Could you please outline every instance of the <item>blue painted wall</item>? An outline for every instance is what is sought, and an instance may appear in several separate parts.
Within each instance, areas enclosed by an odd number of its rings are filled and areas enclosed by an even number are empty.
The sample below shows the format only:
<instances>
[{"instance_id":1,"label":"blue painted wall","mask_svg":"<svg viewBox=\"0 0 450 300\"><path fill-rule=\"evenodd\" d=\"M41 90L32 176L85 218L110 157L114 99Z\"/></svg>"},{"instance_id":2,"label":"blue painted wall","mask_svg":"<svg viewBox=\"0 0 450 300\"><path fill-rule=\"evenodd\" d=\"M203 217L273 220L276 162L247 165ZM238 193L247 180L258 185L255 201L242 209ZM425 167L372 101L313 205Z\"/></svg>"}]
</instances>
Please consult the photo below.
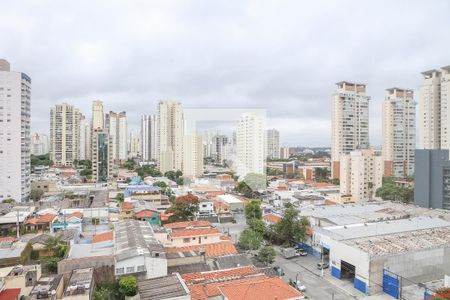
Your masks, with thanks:
<instances>
[{"instance_id":1,"label":"blue painted wall","mask_svg":"<svg viewBox=\"0 0 450 300\"><path fill-rule=\"evenodd\" d=\"M331 275L339 279L341 278L341 270L337 268L332 266L331 271Z\"/></svg>"},{"instance_id":2,"label":"blue painted wall","mask_svg":"<svg viewBox=\"0 0 450 300\"><path fill-rule=\"evenodd\" d=\"M358 290L366 294L367 290L366 292L367 287L366 289L366 284L365 282L360 280L355 277L354 280L354 287Z\"/></svg>"}]
</instances>

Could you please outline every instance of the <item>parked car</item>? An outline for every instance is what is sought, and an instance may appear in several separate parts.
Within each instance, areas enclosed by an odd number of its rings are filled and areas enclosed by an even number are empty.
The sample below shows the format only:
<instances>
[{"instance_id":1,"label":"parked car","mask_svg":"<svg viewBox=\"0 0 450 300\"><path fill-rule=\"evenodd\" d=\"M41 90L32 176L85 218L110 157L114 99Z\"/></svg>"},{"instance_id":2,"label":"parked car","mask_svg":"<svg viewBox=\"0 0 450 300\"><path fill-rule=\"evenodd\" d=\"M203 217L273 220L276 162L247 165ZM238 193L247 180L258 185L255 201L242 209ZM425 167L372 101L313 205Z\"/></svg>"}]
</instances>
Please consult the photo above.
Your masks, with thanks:
<instances>
[{"instance_id":1,"label":"parked car","mask_svg":"<svg viewBox=\"0 0 450 300\"><path fill-rule=\"evenodd\" d=\"M299 256L299 255L294 248L281 248L281 253L284 258L288 259L293 258Z\"/></svg>"},{"instance_id":2,"label":"parked car","mask_svg":"<svg viewBox=\"0 0 450 300\"><path fill-rule=\"evenodd\" d=\"M296 289L302 292L306 291L306 287L301 281L297 280L296 284L295 288L296 286Z\"/></svg>"},{"instance_id":3,"label":"parked car","mask_svg":"<svg viewBox=\"0 0 450 300\"><path fill-rule=\"evenodd\" d=\"M328 263L323 263L321 262L317 264L317 267L319 270L326 269L330 266L329 265Z\"/></svg>"},{"instance_id":4,"label":"parked car","mask_svg":"<svg viewBox=\"0 0 450 300\"><path fill-rule=\"evenodd\" d=\"M307 256L308 254L304 249L300 248L298 249L296 249L296 253L297 253L301 256Z\"/></svg>"}]
</instances>

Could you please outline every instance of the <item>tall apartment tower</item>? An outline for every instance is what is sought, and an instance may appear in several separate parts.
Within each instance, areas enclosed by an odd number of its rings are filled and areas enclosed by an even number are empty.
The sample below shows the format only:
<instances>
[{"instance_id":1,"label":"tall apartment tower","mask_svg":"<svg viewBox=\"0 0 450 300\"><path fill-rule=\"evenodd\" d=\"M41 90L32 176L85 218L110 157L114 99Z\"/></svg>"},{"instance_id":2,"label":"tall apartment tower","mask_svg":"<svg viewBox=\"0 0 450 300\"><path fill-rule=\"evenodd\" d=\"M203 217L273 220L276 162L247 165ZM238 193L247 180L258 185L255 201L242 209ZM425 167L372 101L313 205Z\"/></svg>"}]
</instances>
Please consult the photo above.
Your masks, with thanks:
<instances>
[{"instance_id":1,"label":"tall apartment tower","mask_svg":"<svg viewBox=\"0 0 450 300\"><path fill-rule=\"evenodd\" d=\"M203 141L201 135L195 133L184 135L183 140L184 140L183 147L183 175L190 178L194 178L199 177L203 175Z\"/></svg>"},{"instance_id":2,"label":"tall apartment tower","mask_svg":"<svg viewBox=\"0 0 450 300\"><path fill-rule=\"evenodd\" d=\"M54 164L60 166L72 166L74 161L79 159L80 123L80 111L75 107L66 103L61 104L58 104L54 107L50 109L50 157Z\"/></svg>"},{"instance_id":3,"label":"tall apartment tower","mask_svg":"<svg viewBox=\"0 0 450 300\"><path fill-rule=\"evenodd\" d=\"M79 159L82 160L91 160L91 140L92 142L91 134L92 134L91 130L91 126L88 121L84 115L80 114L80 130Z\"/></svg>"},{"instance_id":4,"label":"tall apartment tower","mask_svg":"<svg viewBox=\"0 0 450 300\"><path fill-rule=\"evenodd\" d=\"M441 149L445 149L450 151L450 66L442 67L441 86Z\"/></svg>"},{"instance_id":5,"label":"tall apartment tower","mask_svg":"<svg viewBox=\"0 0 450 300\"><path fill-rule=\"evenodd\" d=\"M275 129L270 129L266 131L266 157L269 159L280 159L280 141L279 143L280 138L279 131Z\"/></svg>"},{"instance_id":6,"label":"tall apartment tower","mask_svg":"<svg viewBox=\"0 0 450 300\"><path fill-rule=\"evenodd\" d=\"M159 151L157 142L159 133L158 126L158 120L156 115L142 115L141 118L141 153L143 161L157 161L159 156Z\"/></svg>"},{"instance_id":7,"label":"tall apartment tower","mask_svg":"<svg viewBox=\"0 0 450 300\"><path fill-rule=\"evenodd\" d=\"M382 108L382 155L384 163L384 176L404 177L413 175L414 171L415 132L415 104L413 90L408 90L396 88L389 88L387 91Z\"/></svg>"},{"instance_id":8,"label":"tall apartment tower","mask_svg":"<svg viewBox=\"0 0 450 300\"><path fill-rule=\"evenodd\" d=\"M441 149L441 83L442 73L437 70L431 70L422 73L423 77L423 81L419 89L419 93L420 97L419 102L419 113L420 121L419 119L420 139L419 148L428 149Z\"/></svg>"},{"instance_id":9,"label":"tall apartment tower","mask_svg":"<svg viewBox=\"0 0 450 300\"><path fill-rule=\"evenodd\" d=\"M107 182L111 178L113 169L112 146L112 140L106 130L98 129L94 129L92 133L92 162L93 180L98 183L103 182Z\"/></svg>"},{"instance_id":10,"label":"tall apartment tower","mask_svg":"<svg viewBox=\"0 0 450 300\"><path fill-rule=\"evenodd\" d=\"M183 158L183 139L184 125L183 112L181 103L173 101L161 101L158 105L158 114L159 128L158 133L159 155L159 167L161 172L163 173L174 170L182 170Z\"/></svg>"},{"instance_id":11,"label":"tall apartment tower","mask_svg":"<svg viewBox=\"0 0 450 300\"><path fill-rule=\"evenodd\" d=\"M30 110L31 88L31 78L24 73L11 71L9 62L0 58L0 201L11 198L17 201L27 201L29 197L31 187L30 182L30 149L31 145L30 128Z\"/></svg>"},{"instance_id":12,"label":"tall apartment tower","mask_svg":"<svg viewBox=\"0 0 450 300\"><path fill-rule=\"evenodd\" d=\"M39 133L33 133L31 139L31 154L36 155L43 155L48 153L49 151L49 142L48 135Z\"/></svg>"},{"instance_id":13,"label":"tall apartment tower","mask_svg":"<svg viewBox=\"0 0 450 300\"><path fill-rule=\"evenodd\" d=\"M237 174L240 178L244 178L249 173L265 174L264 163L264 126L262 118L253 113L244 113L238 122L236 134L236 147L237 159L236 163L237 169Z\"/></svg>"},{"instance_id":14,"label":"tall apartment tower","mask_svg":"<svg viewBox=\"0 0 450 300\"><path fill-rule=\"evenodd\" d=\"M227 159L227 148L229 141L228 137L226 135L222 135L216 134L218 135L213 136L211 145L212 145L210 154L213 159L220 164L223 164L224 160Z\"/></svg>"},{"instance_id":15,"label":"tall apartment tower","mask_svg":"<svg viewBox=\"0 0 450 300\"><path fill-rule=\"evenodd\" d=\"M103 106L103 102L99 100L94 100L92 106L92 130L99 129L104 129L105 123L104 111Z\"/></svg>"},{"instance_id":16,"label":"tall apartment tower","mask_svg":"<svg viewBox=\"0 0 450 300\"><path fill-rule=\"evenodd\" d=\"M283 159L289 159L290 157L290 148L285 146L286 147L280 147L280 158Z\"/></svg>"},{"instance_id":17,"label":"tall apartment tower","mask_svg":"<svg viewBox=\"0 0 450 300\"><path fill-rule=\"evenodd\" d=\"M112 146L112 152L111 154L115 164L119 165L127 160L128 154L128 150L127 143L128 139L127 126L126 112L122 112L118 113L110 111L106 116L105 121L106 130L109 134L111 140Z\"/></svg>"},{"instance_id":18,"label":"tall apartment tower","mask_svg":"<svg viewBox=\"0 0 450 300\"><path fill-rule=\"evenodd\" d=\"M369 103L370 97L366 95L366 85L357 83L343 81L336 83L337 88L332 97L332 116L331 120L332 132L331 150L332 170L332 178L340 178L340 155L347 154L357 149L367 149L369 146Z\"/></svg>"},{"instance_id":19,"label":"tall apartment tower","mask_svg":"<svg viewBox=\"0 0 450 300\"><path fill-rule=\"evenodd\" d=\"M141 147L140 138L138 134L134 131L131 131L130 133L128 145L128 158L135 158L139 156L140 156Z\"/></svg>"},{"instance_id":20,"label":"tall apartment tower","mask_svg":"<svg viewBox=\"0 0 450 300\"><path fill-rule=\"evenodd\" d=\"M376 191L382 184L383 168L383 164L381 155L373 150L369 149L352 151L348 154L341 155L340 170L340 191L341 195L348 198L351 196L351 201L356 203L360 202L364 202L372 199Z\"/></svg>"}]
</instances>

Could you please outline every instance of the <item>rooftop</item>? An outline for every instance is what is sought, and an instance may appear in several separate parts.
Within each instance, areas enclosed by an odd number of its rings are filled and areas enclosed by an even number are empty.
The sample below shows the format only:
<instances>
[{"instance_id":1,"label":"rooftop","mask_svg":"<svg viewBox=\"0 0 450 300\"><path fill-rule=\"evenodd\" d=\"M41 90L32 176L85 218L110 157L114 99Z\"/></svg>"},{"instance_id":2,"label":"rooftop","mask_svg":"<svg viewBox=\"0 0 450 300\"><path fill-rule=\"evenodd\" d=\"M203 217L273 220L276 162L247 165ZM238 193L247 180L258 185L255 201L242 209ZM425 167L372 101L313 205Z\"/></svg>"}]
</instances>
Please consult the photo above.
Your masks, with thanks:
<instances>
[{"instance_id":1,"label":"rooftop","mask_svg":"<svg viewBox=\"0 0 450 300\"><path fill-rule=\"evenodd\" d=\"M151 279L143 280L138 282L138 287L140 298L142 300L156 300L173 299L175 298L189 295L189 291L178 273L174 273L174 274L166 276Z\"/></svg>"},{"instance_id":2,"label":"rooftop","mask_svg":"<svg viewBox=\"0 0 450 300\"><path fill-rule=\"evenodd\" d=\"M85 268L83 269L77 269L73 270L67 287L65 292L65 296L89 294L93 280L93 276L94 270L93 268Z\"/></svg>"},{"instance_id":3,"label":"rooftop","mask_svg":"<svg viewBox=\"0 0 450 300\"><path fill-rule=\"evenodd\" d=\"M201 272L192 273L181 275L186 284L205 284L213 282L228 281L242 278L246 276L258 273L257 269L253 266L247 266L243 267L240 267L220 270Z\"/></svg>"},{"instance_id":4,"label":"rooftop","mask_svg":"<svg viewBox=\"0 0 450 300\"><path fill-rule=\"evenodd\" d=\"M274 224L278 222L282 219L280 216L273 214L267 214L263 216L263 219L266 221Z\"/></svg>"},{"instance_id":5,"label":"rooftop","mask_svg":"<svg viewBox=\"0 0 450 300\"><path fill-rule=\"evenodd\" d=\"M238 253L233 243L228 241L226 242L214 243L210 244L190 246L180 247L175 247L165 248L166 252L169 253L189 251L205 251L205 257L217 257L227 255L236 254Z\"/></svg>"},{"instance_id":6,"label":"rooftop","mask_svg":"<svg viewBox=\"0 0 450 300\"><path fill-rule=\"evenodd\" d=\"M224 195L219 195L216 197L220 200L229 204L234 203L242 203L242 201L236 197L232 195L226 194L222 194Z\"/></svg>"},{"instance_id":7,"label":"rooftop","mask_svg":"<svg viewBox=\"0 0 450 300\"><path fill-rule=\"evenodd\" d=\"M183 229L174 231L170 234L172 238L173 237L185 237L196 236L213 235L221 234L220 230L216 228L196 228L192 229Z\"/></svg>"},{"instance_id":8,"label":"rooftop","mask_svg":"<svg viewBox=\"0 0 450 300\"><path fill-rule=\"evenodd\" d=\"M96 243L108 241L113 240L113 233L112 231L108 231L106 232L100 233L93 236L92 243Z\"/></svg>"},{"instance_id":9,"label":"rooftop","mask_svg":"<svg viewBox=\"0 0 450 300\"><path fill-rule=\"evenodd\" d=\"M166 224L163 226L166 228L173 229L177 229L189 227L211 227L211 223L207 221L187 221L185 222L178 222Z\"/></svg>"},{"instance_id":10,"label":"rooftop","mask_svg":"<svg viewBox=\"0 0 450 300\"><path fill-rule=\"evenodd\" d=\"M75 244L70 247L69 253L67 258L72 259L89 258L89 257L93 258L101 256L111 256L113 253L113 247L112 247L97 249L92 246L92 244Z\"/></svg>"}]
</instances>

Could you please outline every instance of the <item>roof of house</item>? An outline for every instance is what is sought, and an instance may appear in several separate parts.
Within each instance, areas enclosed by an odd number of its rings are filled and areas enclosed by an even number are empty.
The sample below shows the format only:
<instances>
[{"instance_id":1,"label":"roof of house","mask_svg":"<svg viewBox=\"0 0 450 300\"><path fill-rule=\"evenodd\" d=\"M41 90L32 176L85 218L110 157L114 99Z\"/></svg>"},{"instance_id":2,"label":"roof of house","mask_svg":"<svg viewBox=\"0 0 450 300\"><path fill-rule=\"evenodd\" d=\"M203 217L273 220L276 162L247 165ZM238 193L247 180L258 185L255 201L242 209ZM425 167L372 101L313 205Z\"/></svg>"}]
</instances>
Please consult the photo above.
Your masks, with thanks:
<instances>
[{"instance_id":1,"label":"roof of house","mask_svg":"<svg viewBox=\"0 0 450 300\"><path fill-rule=\"evenodd\" d=\"M41 234L37 235L31 239L30 239L29 243L33 245L34 244L38 243L39 244L43 244L43 245L47 244L47 242L51 237L51 235L44 233L45 234Z\"/></svg>"},{"instance_id":2,"label":"roof of house","mask_svg":"<svg viewBox=\"0 0 450 300\"><path fill-rule=\"evenodd\" d=\"M191 295L191 300L204 300L215 297L222 295L218 287L228 285L232 286L236 284L243 283L249 283L257 281L268 277L262 274L258 274L249 277L238 279L233 279L226 281L207 283L209 284L192 284L188 285Z\"/></svg>"},{"instance_id":3,"label":"roof of house","mask_svg":"<svg viewBox=\"0 0 450 300\"><path fill-rule=\"evenodd\" d=\"M185 296L189 295L189 291L181 278L179 274L176 273L171 275L149 279L143 280L138 282L138 287L140 298L142 300L158 300L171 299Z\"/></svg>"},{"instance_id":4,"label":"roof of house","mask_svg":"<svg viewBox=\"0 0 450 300\"><path fill-rule=\"evenodd\" d=\"M15 242L16 240L16 238L14 237L0 237L0 243L5 242Z\"/></svg>"},{"instance_id":5,"label":"roof of house","mask_svg":"<svg viewBox=\"0 0 450 300\"><path fill-rule=\"evenodd\" d=\"M19 288L9 288L2 290L0 293L0 300L16 300L20 294L21 289Z\"/></svg>"},{"instance_id":6,"label":"roof of house","mask_svg":"<svg viewBox=\"0 0 450 300\"><path fill-rule=\"evenodd\" d=\"M304 297L301 293L278 277L274 277L270 278L266 278L252 282L244 282L233 284L224 285L219 287L221 293L227 300L254 300L252 299L267 300L300 299Z\"/></svg>"},{"instance_id":7,"label":"roof of house","mask_svg":"<svg viewBox=\"0 0 450 300\"><path fill-rule=\"evenodd\" d=\"M47 224L53 221L54 219L57 215L48 213L49 214L39 215L38 216L28 219L25 223L25 224L34 225L43 224Z\"/></svg>"},{"instance_id":8,"label":"roof of house","mask_svg":"<svg viewBox=\"0 0 450 300\"><path fill-rule=\"evenodd\" d=\"M267 214L263 216L263 219L266 220L266 221L274 224L280 222L282 218L280 216L273 214Z\"/></svg>"},{"instance_id":9,"label":"roof of house","mask_svg":"<svg viewBox=\"0 0 450 300\"><path fill-rule=\"evenodd\" d=\"M236 254L238 253L233 243L231 242L221 242L219 243L215 243L202 245L198 245L181 247L175 247L165 248L166 252L169 253L178 252L182 251L201 250L205 251L205 257L217 257L227 255Z\"/></svg>"},{"instance_id":10,"label":"roof of house","mask_svg":"<svg viewBox=\"0 0 450 300\"><path fill-rule=\"evenodd\" d=\"M82 219L83 217L83 213L79 212L75 211L77 212L73 212L67 215L66 214L66 218L70 218L75 217L79 219Z\"/></svg>"},{"instance_id":11,"label":"roof of house","mask_svg":"<svg viewBox=\"0 0 450 300\"><path fill-rule=\"evenodd\" d=\"M135 212L135 217L138 218L150 218L154 215L159 213L155 210L145 209L140 211L136 213Z\"/></svg>"},{"instance_id":12,"label":"roof of house","mask_svg":"<svg viewBox=\"0 0 450 300\"><path fill-rule=\"evenodd\" d=\"M251 266L253 265L251 261L247 256L247 254L237 254L235 255L229 255L218 257L215 260L215 265L216 265L218 269L224 269L240 267L247 266Z\"/></svg>"},{"instance_id":13,"label":"roof of house","mask_svg":"<svg viewBox=\"0 0 450 300\"><path fill-rule=\"evenodd\" d=\"M102 232L104 233L97 234L93 236L92 243L96 243L108 241L112 241L113 239L113 233L112 231L108 231L106 232Z\"/></svg>"},{"instance_id":14,"label":"roof of house","mask_svg":"<svg viewBox=\"0 0 450 300\"><path fill-rule=\"evenodd\" d=\"M216 282L226 280L239 279L245 276L258 273L257 269L253 266L247 266L243 267L233 268L227 269L210 271L202 272L191 273L182 275L182 277L186 284L203 284L212 282Z\"/></svg>"},{"instance_id":15,"label":"roof of house","mask_svg":"<svg viewBox=\"0 0 450 300\"><path fill-rule=\"evenodd\" d=\"M219 229L215 228L197 228L193 229L183 229L174 231L170 234L172 238L173 237L181 237L200 236L216 234L220 234L221 232Z\"/></svg>"},{"instance_id":16,"label":"roof of house","mask_svg":"<svg viewBox=\"0 0 450 300\"><path fill-rule=\"evenodd\" d=\"M211 225L211 223L207 221L187 221L185 222L177 222L166 224L164 226L165 228L176 229L190 227L210 227Z\"/></svg>"},{"instance_id":17,"label":"roof of house","mask_svg":"<svg viewBox=\"0 0 450 300\"><path fill-rule=\"evenodd\" d=\"M204 262L200 262L202 263L197 263L182 265L172 266L168 266L168 274L176 273L183 274L197 272L209 271L211 270L211 266Z\"/></svg>"},{"instance_id":18,"label":"roof of house","mask_svg":"<svg viewBox=\"0 0 450 300\"><path fill-rule=\"evenodd\" d=\"M121 207L122 211L124 209L132 209L133 207L132 203L130 202L122 202Z\"/></svg>"}]
</instances>

